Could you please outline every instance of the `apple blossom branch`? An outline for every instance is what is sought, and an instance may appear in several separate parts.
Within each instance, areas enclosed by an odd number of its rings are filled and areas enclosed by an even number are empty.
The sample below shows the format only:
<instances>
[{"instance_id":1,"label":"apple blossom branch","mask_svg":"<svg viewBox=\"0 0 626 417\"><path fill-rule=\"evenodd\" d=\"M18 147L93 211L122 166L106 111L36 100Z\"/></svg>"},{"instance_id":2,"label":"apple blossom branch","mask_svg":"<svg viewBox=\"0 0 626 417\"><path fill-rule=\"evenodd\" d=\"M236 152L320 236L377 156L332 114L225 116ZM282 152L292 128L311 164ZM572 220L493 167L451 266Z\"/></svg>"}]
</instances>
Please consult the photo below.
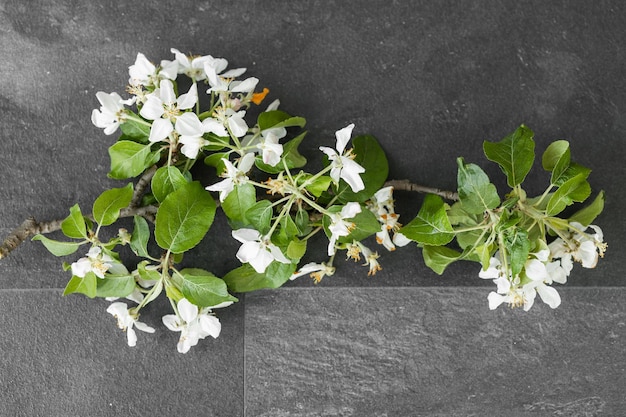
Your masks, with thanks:
<instances>
[{"instance_id":1,"label":"apple blossom branch","mask_svg":"<svg viewBox=\"0 0 626 417\"><path fill-rule=\"evenodd\" d=\"M0 259L6 257L23 242L31 236L38 234L47 234L61 229L63 219L43 222L39 222L32 217L29 217L19 226L13 230L0 246ZM120 218L132 217L136 215L141 216L152 222L157 211L157 207L153 205L140 207L138 205L157 168L158 167L154 166L142 175L135 186L132 200L128 207L120 211ZM413 183L406 179L404 180L391 180L386 182L384 186L392 186L395 190L415 192L427 194L434 194L452 201L458 201L459 198L457 193ZM93 220L92 215L87 215L86 217Z\"/></svg>"}]
</instances>

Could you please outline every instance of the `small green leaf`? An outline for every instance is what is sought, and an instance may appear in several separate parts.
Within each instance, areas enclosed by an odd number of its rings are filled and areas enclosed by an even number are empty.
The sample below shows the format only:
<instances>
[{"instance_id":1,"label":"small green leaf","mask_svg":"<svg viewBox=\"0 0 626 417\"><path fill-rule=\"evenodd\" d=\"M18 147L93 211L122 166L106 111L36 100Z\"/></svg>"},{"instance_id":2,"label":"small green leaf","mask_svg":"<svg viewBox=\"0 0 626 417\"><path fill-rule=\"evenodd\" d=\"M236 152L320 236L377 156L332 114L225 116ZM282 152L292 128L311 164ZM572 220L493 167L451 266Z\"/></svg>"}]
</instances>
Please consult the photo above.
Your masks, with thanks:
<instances>
[{"instance_id":1,"label":"small green leaf","mask_svg":"<svg viewBox=\"0 0 626 417\"><path fill-rule=\"evenodd\" d=\"M510 266L513 277L517 276L523 268L528 258L530 250L530 242L527 231L517 228L505 233L504 240L507 252L509 253L510 259Z\"/></svg>"},{"instance_id":2,"label":"small green leaf","mask_svg":"<svg viewBox=\"0 0 626 417\"><path fill-rule=\"evenodd\" d=\"M299 261L303 257L306 252L307 246L307 241L305 240L293 239L288 245L286 253L287 257L295 261Z\"/></svg>"},{"instance_id":3,"label":"small green leaf","mask_svg":"<svg viewBox=\"0 0 626 417\"><path fill-rule=\"evenodd\" d=\"M167 196L157 211L155 225L155 236L157 243L161 248L169 250L173 253L182 253L194 247L201 241L208 231L213 221L216 209L216 204L210 195L199 182L195 181L186 184Z\"/></svg>"},{"instance_id":4,"label":"small green leaf","mask_svg":"<svg viewBox=\"0 0 626 417\"><path fill-rule=\"evenodd\" d=\"M565 182L551 197L546 208L546 214L549 216L555 216L574 202L582 202L590 195L591 191L590 184L586 181L586 177L584 174L580 174Z\"/></svg>"},{"instance_id":5,"label":"small green leaf","mask_svg":"<svg viewBox=\"0 0 626 417\"><path fill-rule=\"evenodd\" d=\"M46 248L50 252L56 256L63 256L71 254L77 251L82 242L63 242L50 239L40 234L38 234L31 239L34 241L40 241Z\"/></svg>"},{"instance_id":6,"label":"small green leaf","mask_svg":"<svg viewBox=\"0 0 626 417\"><path fill-rule=\"evenodd\" d=\"M126 118L123 123L120 124L120 128L123 134L127 137L144 143L148 142L151 126L137 121L131 118Z\"/></svg>"},{"instance_id":7,"label":"small green leaf","mask_svg":"<svg viewBox=\"0 0 626 417\"><path fill-rule=\"evenodd\" d=\"M499 142L483 142L483 149L485 154L488 159L499 164L502 170L507 177L507 181L510 187L514 187L521 184L532 167L534 160L534 152L535 144L533 138L533 132L523 124L514 132L509 135Z\"/></svg>"},{"instance_id":8,"label":"small green leaf","mask_svg":"<svg viewBox=\"0 0 626 417\"><path fill-rule=\"evenodd\" d=\"M96 296L99 297L125 297L131 294L136 286L135 278L131 275L113 275L107 274L104 279L97 279Z\"/></svg>"},{"instance_id":9,"label":"small green leaf","mask_svg":"<svg viewBox=\"0 0 626 417\"><path fill-rule=\"evenodd\" d=\"M470 214L481 214L488 210L494 209L499 206L500 202L496 187L490 182L488 177L481 168L474 164L465 164L462 157L457 159L458 169L458 193L463 209Z\"/></svg>"},{"instance_id":10,"label":"small green leaf","mask_svg":"<svg viewBox=\"0 0 626 417\"><path fill-rule=\"evenodd\" d=\"M177 167L168 165L159 168L154 175L151 182L151 189L154 196L159 202L163 202L167 195L184 185L187 184L187 180Z\"/></svg>"},{"instance_id":11,"label":"small green leaf","mask_svg":"<svg viewBox=\"0 0 626 417\"><path fill-rule=\"evenodd\" d=\"M121 209L127 207L131 202L133 195L133 184L129 183L126 187L109 189L103 192L95 201L93 205L93 215L94 219L99 225L106 226L115 222L119 217L119 213Z\"/></svg>"},{"instance_id":12,"label":"small green leaf","mask_svg":"<svg viewBox=\"0 0 626 417\"><path fill-rule=\"evenodd\" d=\"M306 190L307 190L316 197L320 197L324 192L328 190L332 182L332 178L329 176L322 176L318 177L310 183L305 186Z\"/></svg>"},{"instance_id":13,"label":"small green leaf","mask_svg":"<svg viewBox=\"0 0 626 417\"><path fill-rule=\"evenodd\" d=\"M562 186L566 182L575 177L581 175L586 179L592 171L588 168L573 162L557 177L553 176L551 180L551 184L558 187Z\"/></svg>"},{"instance_id":14,"label":"small green leaf","mask_svg":"<svg viewBox=\"0 0 626 417\"><path fill-rule=\"evenodd\" d=\"M240 185L235 185L233 189L223 201L221 206L224 212L229 219L242 225L247 225L246 212L256 204L256 188L251 184L247 183Z\"/></svg>"},{"instance_id":15,"label":"small green leaf","mask_svg":"<svg viewBox=\"0 0 626 417\"><path fill-rule=\"evenodd\" d=\"M131 237L130 246L134 253L139 256L144 257L149 257L149 254L147 250L148 240L149 242L150 232L147 220L140 216L134 216L134 228Z\"/></svg>"},{"instance_id":16,"label":"small green leaf","mask_svg":"<svg viewBox=\"0 0 626 417\"><path fill-rule=\"evenodd\" d=\"M442 275L447 266L456 261L463 255L459 252L444 246L432 246L426 245L423 249L422 253L426 265L439 275Z\"/></svg>"},{"instance_id":17,"label":"small green leaf","mask_svg":"<svg viewBox=\"0 0 626 417\"><path fill-rule=\"evenodd\" d=\"M227 286L223 280L215 276L209 272L201 269L190 268L179 271L183 278L181 288L182 294L192 303L200 307L212 307L225 302L236 302L237 299L228 293Z\"/></svg>"},{"instance_id":18,"label":"small green leaf","mask_svg":"<svg viewBox=\"0 0 626 417\"><path fill-rule=\"evenodd\" d=\"M70 215L65 219L63 221L61 225L62 231L67 237L72 238L78 238L76 239L86 238L87 236L85 221L78 204L76 204L70 208Z\"/></svg>"},{"instance_id":19,"label":"small green leaf","mask_svg":"<svg viewBox=\"0 0 626 417\"><path fill-rule=\"evenodd\" d=\"M400 233L412 240L426 245L437 246L441 246L450 242L454 237L454 232L446 213L446 209L442 198L436 195L428 194L425 198L422 206L416 218L400 229Z\"/></svg>"},{"instance_id":20,"label":"small green leaf","mask_svg":"<svg viewBox=\"0 0 626 417\"><path fill-rule=\"evenodd\" d=\"M298 127L303 128L307 121L302 117L294 117L283 111L279 110L273 110L260 113L257 121L260 129L265 130L271 128L275 128Z\"/></svg>"},{"instance_id":21,"label":"small green leaf","mask_svg":"<svg viewBox=\"0 0 626 417\"><path fill-rule=\"evenodd\" d=\"M74 293L81 293L91 298L96 297L97 289L97 282L98 278L96 276L93 272L88 272L84 278L73 276L68 283L65 288L63 294L65 296Z\"/></svg>"},{"instance_id":22,"label":"small green leaf","mask_svg":"<svg viewBox=\"0 0 626 417\"><path fill-rule=\"evenodd\" d=\"M123 140L117 142L109 148L109 153L111 161L111 168L109 176L115 179L123 179L136 177L140 174L147 168L155 164L160 159L160 152L151 152L151 143L146 145L131 141Z\"/></svg>"},{"instance_id":23,"label":"small green leaf","mask_svg":"<svg viewBox=\"0 0 626 417\"><path fill-rule=\"evenodd\" d=\"M292 263L286 264L274 261L268 267L264 273L257 273L251 265L245 264L240 267L233 270L226 274L223 278L230 290L237 293L241 293L253 291L266 288L278 288L288 281L296 269L296 265Z\"/></svg>"},{"instance_id":24,"label":"small green leaf","mask_svg":"<svg viewBox=\"0 0 626 417\"><path fill-rule=\"evenodd\" d=\"M590 204L577 212L568 219L571 222L577 222L585 226L589 226L598 215L603 211L604 207L605 196L604 191L600 191L600 192L591 204Z\"/></svg>"},{"instance_id":25,"label":"small green leaf","mask_svg":"<svg viewBox=\"0 0 626 417\"><path fill-rule=\"evenodd\" d=\"M569 144L566 140L559 140L550 144L542 156L542 165L545 170L551 172L551 184L557 184L562 176L570 165L571 159Z\"/></svg>"}]
</instances>

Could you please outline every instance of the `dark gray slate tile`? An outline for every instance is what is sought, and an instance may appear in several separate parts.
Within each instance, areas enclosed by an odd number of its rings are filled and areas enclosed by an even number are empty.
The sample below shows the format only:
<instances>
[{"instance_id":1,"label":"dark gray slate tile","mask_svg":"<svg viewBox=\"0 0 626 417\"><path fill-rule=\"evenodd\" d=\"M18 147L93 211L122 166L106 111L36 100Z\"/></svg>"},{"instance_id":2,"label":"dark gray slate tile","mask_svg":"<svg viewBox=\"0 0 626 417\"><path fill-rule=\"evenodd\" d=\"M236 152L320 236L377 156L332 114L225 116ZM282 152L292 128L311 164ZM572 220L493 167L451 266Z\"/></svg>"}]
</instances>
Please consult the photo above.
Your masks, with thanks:
<instances>
[{"instance_id":1,"label":"dark gray slate tile","mask_svg":"<svg viewBox=\"0 0 626 417\"><path fill-rule=\"evenodd\" d=\"M309 133L300 150L317 168L322 158L318 146L333 144L335 130L355 121L355 134L371 133L379 138L389 157L392 178L403 178L447 189L455 188L457 156L483 166L501 189L504 184L496 165L487 163L480 153L482 140L498 140L524 122L535 130L539 153L550 140L570 139L573 159L594 169L590 179L593 189L607 191L606 213L597 221L605 229L607 242L617 242L626 232L622 184L625 174L626 78L622 75L626 62L626 6L621 2L493 2L477 5L459 1L440 3L380 0L364 2L342 1L322 5L307 1L249 3L147 0L123 5L96 1L50 0L30 7L20 0L5 0L0 11L2 69L0 127L4 144L0 156L0 232L3 236L30 214L41 220L62 218L75 202L87 209L105 188L125 184L105 177L109 166L107 150L116 137L106 136L89 122L97 91L124 91L128 68L140 51L156 62L171 58L171 46L186 52L226 57L235 66L244 66L271 91L270 99L280 98L283 110L307 117ZM401 286L480 285L465 265L454 265L442 279L426 269L416 250L385 255L382 273L374 279L365 278L359 268L346 264L327 286ZM14 254L15 259L0 263L0 271L9 275L26 271L26 278L0 280L0 288L63 287L65 280L56 261L37 244L26 244ZM626 268L626 258L611 248L599 271L578 271L570 279L577 285L625 285L621 272ZM210 265L198 265L221 275L234 266L235 244L224 258L218 242L196 257ZM420 199L398 193L401 221L407 222L417 213ZM542 193L548 179L539 171L528 176L529 191ZM321 241L310 258L323 261L324 245ZM312 287L311 281L302 280L290 285Z\"/></svg>"},{"instance_id":2,"label":"dark gray slate tile","mask_svg":"<svg viewBox=\"0 0 626 417\"><path fill-rule=\"evenodd\" d=\"M137 347L127 347L125 334L117 328L114 318L105 311L108 303L102 300L93 301L81 296L62 297L59 290L0 290L0 311L3 318L0 346L0 415L25 417L40 416L52 417L81 416L97 417L126 415L143 416L243 416L243 307L235 306L218 313L223 327L219 339L204 339L188 353L183 355L176 351L178 335L166 329L159 318L170 311L164 303L149 307L140 319L158 329L154 334L138 333Z\"/></svg>"},{"instance_id":3,"label":"dark gray slate tile","mask_svg":"<svg viewBox=\"0 0 626 417\"><path fill-rule=\"evenodd\" d=\"M535 305L530 312L505 308L488 311L485 289L458 288L438 289L432 288L347 289L284 289L252 295L246 298L246 346L245 350L246 416L592 416L620 416L626 409L626 356L623 351L626 334L626 312L623 289L561 289L563 304L555 311L544 305Z\"/></svg>"}]
</instances>

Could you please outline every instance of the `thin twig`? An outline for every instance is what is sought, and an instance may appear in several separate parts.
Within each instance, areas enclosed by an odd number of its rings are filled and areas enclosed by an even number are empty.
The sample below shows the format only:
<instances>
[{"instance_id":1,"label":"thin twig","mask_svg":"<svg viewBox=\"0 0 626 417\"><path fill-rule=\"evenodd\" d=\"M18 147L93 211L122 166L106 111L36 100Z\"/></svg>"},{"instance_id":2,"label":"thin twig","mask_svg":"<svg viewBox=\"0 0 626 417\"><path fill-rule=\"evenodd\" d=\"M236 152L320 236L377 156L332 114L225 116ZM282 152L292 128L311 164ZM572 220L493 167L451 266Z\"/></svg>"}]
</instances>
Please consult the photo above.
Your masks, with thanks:
<instances>
[{"instance_id":1,"label":"thin twig","mask_svg":"<svg viewBox=\"0 0 626 417\"><path fill-rule=\"evenodd\" d=\"M455 201L459 201L458 193L450 191L442 190L436 188L424 186L418 184L412 183L408 180L390 180L385 183L385 186L392 186L395 190L408 191L429 194L434 194L442 197L448 200Z\"/></svg>"},{"instance_id":2,"label":"thin twig","mask_svg":"<svg viewBox=\"0 0 626 417\"><path fill-rule=\"evenodd\" d=\"M44 222L37 222L33 217L29 217L19 226L13 230L0 246L0 259L5 258L22 243L31 236L38 234L45 234L60 230L63 220L56 220ZM136 215L141 216L153 222L158 207L152 205L143 207L127 208L120 210L120 218L132 217ZM87 215L86 218L93 220L92 215Z\"/></svg>"}]
</instances>

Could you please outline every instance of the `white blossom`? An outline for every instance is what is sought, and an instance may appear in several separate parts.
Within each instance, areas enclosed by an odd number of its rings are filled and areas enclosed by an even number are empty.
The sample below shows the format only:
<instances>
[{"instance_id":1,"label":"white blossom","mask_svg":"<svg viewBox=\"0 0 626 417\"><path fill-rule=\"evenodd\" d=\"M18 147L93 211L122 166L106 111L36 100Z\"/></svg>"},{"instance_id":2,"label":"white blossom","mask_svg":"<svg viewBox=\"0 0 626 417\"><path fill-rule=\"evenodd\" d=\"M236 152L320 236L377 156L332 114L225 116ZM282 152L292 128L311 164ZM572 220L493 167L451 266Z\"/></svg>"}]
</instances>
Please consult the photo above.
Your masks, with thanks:
<instances>
[{"instance_id":1,"label":"white blossom","mask_svg":"<svg viewBox=\"0 0 626 417\"><path fill-rule=\"evenodd\" d=\"M91 118L92 122L96 127L104 129L104 132L107 136L113 134L124 120L124 114L125 105L130 103L129 101L125 101L115 92L108 94L101 91L96 93L96 96L101 105L100 109L93 109Z\"/></svg>"},{"instance_id":2,"label":"white blossom","mask_svg":"<svg viewBox=\"0 0 626 417\"><path fill-rule=\"evenodd\" d=\"M223 303L218 306L200 309L185 298L182 298L177 304L177 315L166 315L161 318L164 324L168 329L181 333L177 347L178 352L182 353L186 353L202 339L208 336L217 338L221 331L221 324L218 318L211 314L211 308L225 307L233 302Z\"/></svg>"},{"instance_id":3,"label":"white blossom","mask_svg":"<svg viewBox=\"0 0 626 417\"><path fill-rule=\"evenodd\" d=\"M73 275L82 278L84 278L87 273L92 272L99 278L104 278L106 272L110 270L116 262L115 260L108 255L102 252L101 248L97 246L92 246L85 257L79 259L71 264L71 270Z\"/></svg>"},{"instance_id":4,"label":"white blossom","mask_svg":"<svg viewBox=\"0 0 626 417\"><path fill-rule=\"evenodd\" d=\"M138 317L134 314L131 314L126 304L121 302L115 302L108 306L106 311L111 314L117 319L118 327L127 333L127 341L129 346L133 347L136 345L137 337L133 327L135 327L139 330L149 333L154 333L155 329L143 323L138 321Z\"/></svg>"},{"instance_id":5,"label":"white blossom","mask_svg":"<svg viewBox=\"0 0 626 417\"><path fill-rule=\"evenodd\" d=\"M187 112L176 118L175 130L179 135L178 142L182 144L181 152L190 159L196 159L201 148L209 144L210 143L201 136L206 132L206 125L201 122L196 114L192 112Z\"/></svg>"},{"instance_id":6,"label":"white blossom","mask_svg":"<svg viewBox=\"0 0 626 417\"><path fill-rule=\"evenodd\" d=\"M351 219L361 212L361 206L355 202L350 202L343 207L339 213L332 213L328 215L331 221L329 228L331 235L329 239L328 251L328 256L334 255L336 251L336 243L338 238L344 236L348 236L355 226L353 222L346 221L346 219Z\"/></svg>"},{"instance_id":7,"label":"white blossom","mask_svg":"<svg viewBox=\"0 0 626 417\"><path fill-rule=\"evenodd\" d=\"M240 159L237 167L227 159L223 158L222 160L225 166L226 170L221 176L225 179L206 188L207 191L220 191L219 197L221 202L225 200L229 193L233 190L235 185L245 184L248 180L247 173L252 167L254 163L254 154L250 153L246 154Z\"/></svg>"},{"instance_id":8,"label":"white blossom","mask_svg":"<svg viewBox=\"0 0 626 417\"><path fill-rule=\"evenodd\" d=\"M354 156L350 151L344 152L347 144L350 139L351 133L355 124L351 124L346 127L336 132L336 149L322 146L319 149L326 154L331 162L331 169L330 176L337 184L341 178L346 181L354 192L362 191L365 187L360 175L366 171L363 167L353 160Z\"/></svg>"},{"instance_id":9,"label":"white blossom","mask_svg":"<svg viewBox=\"0 0 626 417\"><path fill-rule=\"evenodd\" d=\"M242 244L236 255L239 260L243 263L248 263L259 273L264 273L267 267L275 260L282 263L292 263L287 259L279 248L271 242L269 236L262 236L256 229L243 228L232 231L232 236Z\"/></svg>"},{"instance_id":10,"label":"white blossom","mask_svg":"<svg viewBox=\"0 0 626 417\"><path fill-rule=\"evenodd\" d=\"M297 271L292 274L289 280L293 280L300 277L305 275L309 275L314 278L316 282L320 282L324 276L331 276L335 273L335 268L331 266L324 263L316 263L312 262L304 265Z\"/></svg>"},{"instance_id":11,"label":"white blossom","mask_svg":"<svg viewBox=\"0 0 626 417\"><path fill-rule=\"evenodd\" d=\"M136 87L141 86L149 86L158 85L161 79L165 79L174 80L178 73L178 64L176 61L162 60L159 69L151 62L142 53L138 53L134 64L129 67L129 84Z\"/></svg>"}]
</instances>

